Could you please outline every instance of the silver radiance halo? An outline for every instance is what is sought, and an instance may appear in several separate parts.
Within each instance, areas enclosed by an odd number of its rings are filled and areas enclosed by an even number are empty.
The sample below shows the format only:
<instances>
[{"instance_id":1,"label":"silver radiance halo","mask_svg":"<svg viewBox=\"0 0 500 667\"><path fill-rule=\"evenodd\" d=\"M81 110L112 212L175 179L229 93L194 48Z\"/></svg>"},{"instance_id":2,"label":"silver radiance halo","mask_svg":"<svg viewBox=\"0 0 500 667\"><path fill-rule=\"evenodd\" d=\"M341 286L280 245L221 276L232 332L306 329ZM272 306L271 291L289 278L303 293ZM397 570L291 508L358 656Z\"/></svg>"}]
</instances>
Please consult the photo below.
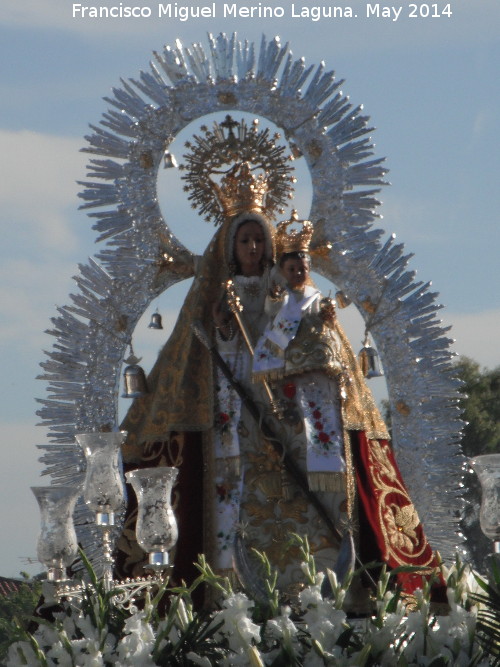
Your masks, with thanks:
<instances>
[{"instance_id":1,"label":"silver radiance halo","mask_svg":"<svg viewBox=\"0 0 500 667\"><path fill-rule=\"evenodd\" d=\"M86 151L93 156L81 196L98 233L97 241L105 245L98 254L79 268L78 293L71 295L71 305L59 307L50 332L57 340L42 366L50 397L41 400L39 415L51 433L52 444L39 446L44 452L41 460L55 483L68 485L80 481L85 466L80 449L74 443L74 434L116 427L121 363L137 322L152 300L181 278L166 268L159 284L158 267L162 254L191 256L191 252L173 234L159 208L156 188L157 170L171 141L191 122L214 112L243 111L266 118L280 129L297 154L303 154L311 174L313 193L309 217L314 223L313 247L333 243L331 254L315 261L315 270L331 280L353 300L368 325L385 367L392 418L393 441L398 462L431 544L447 559L452 558L459 540L456 512L463 459L459 445L461 426L458 405L458 382L452 375L450 341L436 314L440 307L428 283L417 282L402 244L396 244L393 236L382 242L383 230L374 228L376 194L384 183L383 159L374 159L367 117L339 90L342 83L322 64L307 67L303 59L294 59L288 45L263 37L260 46L223 34L208 37L208 49L197 43L185 48L179 41L155 54L149 70L113 89L108 108L88 139ZM79 526L80 538L88 552L92 552L91 528ZM85 508L79 507L77 523L86 524Z\"/></svg>"}]
</instances>

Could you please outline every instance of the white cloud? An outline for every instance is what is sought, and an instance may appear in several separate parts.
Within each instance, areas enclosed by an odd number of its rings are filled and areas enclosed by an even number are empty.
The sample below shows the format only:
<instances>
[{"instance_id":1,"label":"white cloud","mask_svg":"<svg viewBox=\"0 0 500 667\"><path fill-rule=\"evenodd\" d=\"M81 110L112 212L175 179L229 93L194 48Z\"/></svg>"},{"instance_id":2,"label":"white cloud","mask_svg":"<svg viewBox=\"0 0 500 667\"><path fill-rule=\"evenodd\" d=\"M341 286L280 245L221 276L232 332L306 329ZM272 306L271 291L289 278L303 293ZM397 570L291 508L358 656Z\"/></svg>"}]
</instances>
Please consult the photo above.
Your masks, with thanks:
<instances>
[{"instance_id":1,"label":"white cloud","mask_svg":"<svg viewBox=\"0 0 500 667\"><path fill-rule=\"evenodd\" d=\"M33 574L41 571L42 567L37 561L30 565L24 558L36 559L36 544L37 536L40 531L40 515L36 501L29 487L49 484L48 478L40 479L41 467L37 460L39 453L34 444L42 444L40 431L33 425L21 423L3 423L0 436L0 447L5 454L0 473L0 503L3 509L0 515L0 532L4 537L0 554L0 576L18 576L21 569Z\"/></svg>"},{"instance_id":2,"label":"white cloud","mask_svg":"<svg viewBox=\"0 0 500 667\"><path fill-rule=\"evenodd\" d=\"M3 315L0 325L0 344L19 350L37 349L50 344L43 332L49 324L49 317L55 314L54 304L67 304L67 293L71 286L71 276L76 273L75 256L83 262L88 254L84 232L74 225L78 203L76 180L83 177L86 158L79 150L81 140L41 134L27 131L11 132L0 130L0 149L2 156L0 167L0 209L2 213L3 256L0 268L0 301Z\"/></svg>"},{"instance_id":3,"label":"white cloud","mask_svg":"<svg viewBox=\"0 0 500 667\"><path fill-rule=\"evenodd\" d=\"M38 262L20 258L3 258L0 270L0 300L2 317L0 321L0 346L11 349L34 350L50 347L51 341L44 332L50 325L49 318L55 314L55 304L60 305L68 303L68 290L72 288L71 277L76 273L75 268L69 261L42 261Z\"/></svg>"},{"instance_id":4,"label":"white cloud","mask_svg":"<svg viewBox=\"0 0 500 667\"><path fill-rule=\"evenodd\" d=\"M57 248L62 251L70 250L76 247L77 237L70 228L67 217L69 209L76 210L78 186L75 181L84 176L85 156L79 152L82 140L41 134L29 131L11 132L0 129L0 150L3 158L0 164L0 205L5 225L4 235L8 229L11 236L28 237L28 242L34 242L41 248Z\"/></svg>"},{"instance_id":5,"label":"white cloud","mask_svg":"<svg viewBox=\"0 0 500 667\"><path fill-rule=\"evenodd\" d=\"M478 110L473 120L471 136L471 141L478 141L488 137L493 133L498 121L498 109L494 109L492 105L491 107L484 107Z\"/></svg>"}]
</instances>

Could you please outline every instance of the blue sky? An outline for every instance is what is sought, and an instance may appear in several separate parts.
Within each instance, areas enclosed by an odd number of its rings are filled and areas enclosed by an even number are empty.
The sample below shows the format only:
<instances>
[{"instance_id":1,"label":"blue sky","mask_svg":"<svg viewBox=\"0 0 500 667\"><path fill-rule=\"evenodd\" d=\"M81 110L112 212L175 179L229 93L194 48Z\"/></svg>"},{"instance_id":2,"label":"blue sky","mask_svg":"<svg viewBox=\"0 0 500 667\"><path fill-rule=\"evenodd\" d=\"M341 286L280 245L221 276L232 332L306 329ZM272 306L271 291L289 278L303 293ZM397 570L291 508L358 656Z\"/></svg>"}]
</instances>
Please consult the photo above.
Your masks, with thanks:
<instances>
[{"instance_id":1,"label":"blue sky","mask_svg":"<svg viewBox=\"0 0 500 667\"><path fill-rule=\"evenodd\" d=\"M30 566L22 558L35 557L39 513L28 486L42 483L35 445L47 442L45 430L37 425L35 397L44 397L44 383L35 380L44 349L52 348L53 338L45 333L57 305L67 305L78 265L96 252L91 222L79 208L77 180L85 179L86 156L80 152L89 123L98 123L107 106L102 98L123 78L136 77L140 69L147 69L153 52L180 38L184 43L207 42L206 34L237 31L239 38L259 42L263 33L289 42L295 57L303 56L309 65L323 61L344 80L343 90L355 105L362 103L376 130L373 134L377 157L386 156L391 186L383 189L380 226L404 243L420 280L431 280L443 304L442 319L453 326L456 353L471 356L482 365L492 368L500 364L499 242L498 223L500 204L498 135L500 100L498 77L500 5L497 0L456 0L450 4L452 17L409 19L405 5L399 20L363 18L366 2L352 1L358 19L323 19L316 22L287 16L281 19L223 19L220 2L216 19L72 19L70 0L3 0L0 15L0 149L0 212L3 242L0 246L0 334L3 374L1 446L5 456L0 476L2 546L0 550L0 574L14 576L22 569L38 572L38 564ZM146 330L149 312L134 344L145 347L145 365L151 362L166 333ZM173 322L184 288L180 286L159 304L166 323ZM180 201L175 204L180 223L193 213ZM136 5L151 7L154 16L158 2L138 0ZM212 233L212 227L204 227L199 245ZM302 1L296 7L319 5ZM201 251L193 238L191 249ZM120 4L102 1L102 7ZM440 10L448 3L435 2Z\"/></svg>"}]
</instances>

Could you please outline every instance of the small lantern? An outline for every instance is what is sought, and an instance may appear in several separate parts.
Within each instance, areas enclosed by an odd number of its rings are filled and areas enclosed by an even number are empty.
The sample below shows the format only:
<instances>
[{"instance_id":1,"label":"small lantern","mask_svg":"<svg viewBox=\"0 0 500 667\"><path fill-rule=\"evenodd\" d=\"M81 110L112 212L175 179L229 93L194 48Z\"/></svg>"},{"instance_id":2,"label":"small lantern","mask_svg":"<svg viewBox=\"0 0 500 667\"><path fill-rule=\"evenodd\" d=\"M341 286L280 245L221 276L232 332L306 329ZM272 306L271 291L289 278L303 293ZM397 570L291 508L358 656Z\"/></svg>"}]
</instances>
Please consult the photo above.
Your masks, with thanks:
<instances>
[{"instance_id":1,"label":"small lantern","mask_svg":"<svg viewBox=\"0 0 500 667\"><path fill-rule=\"evenodd\" d=\"M157 311L152 314L150 324L149 322L148 328L152 329L159 330L163 329L162 323L162 319L161 314Z\"/></svg>"},{"instance_id":2,"label":"small lantern","mask_svg":"<svg viewBox=\"0 0 500 667\"><path fill-rule=\"evenodd\" d=\"M120 431L118 432L98 432L78 434L74 437L82 449L86 459L86 473L83 491L84 501L88 508L96 513L96 525L115 525L114 513L121 508L125 495L125 490L121 472L121 462L120 451L126 437L126 432Z\"/></svg>"},{"instance_id":3,"label":"small lantern","mask_svg":"<svg viewBox=\"0 0 500 667\"><path fill-rule=\"evenodd\" d=\"M130 356L124 360L127 365L124 370L124 382L125 388L122 397L127 398L138 398L148 393L146 378L144 371L137 363L142 359L135 357L131 345L130 352Z\"/></svg>"},{"instance_id":4,"label":"small lantern","mask_svg":"<svg viewBox=\"0 0 500 667\"><path fill-rule=\"evenodd\" d=\"M164 163L163 165L165 169L171 168L175 168L179 167L174 156L167 150L166 150L164 154Z\"/></svg>"},{"instance_id":5,"label":"small lantern","mask_svg":"<svg viewBox=\"0 0 500 667\"><path fill-rule=\"evenodd\" d=\"M366 335L361 351L359 352L358 359L363 375L368 379L376 377L382 377L384 373L381 367L378 354L374 348L369 345L368 335Z\"/></svg>"},{"instance_id":6,"label":"small lantern","mask_svg":"<svg viewBox=\"0 0 500 667\"><path fill-rule=\"evenodd\" d=\"M344 291L340 290L336 292L335 296L338 306L343 309L344 308L350 305L352 302L351 300Z\"/></svg>"},{"instance_id":7,"label":"small lantern","mask_svg":"<svg viewBox=\"0 0 500 667\"><path fill-rule=\"evenodd\" d=\"M477 456L470 460L470 465L477 475L481 484L482 494L480 512L480 525L483 532L486 536L493 541L493 549L495 554L500 554L500 454L496 453Z\"/></svg>"},{"instance_id":8,"label":"small lantern","mask_svg":"<svg viewBox=\"0 0 500 667\"><path fill-rule=\"evenodd\" d=\"M137 542L149 555L149 567L160 570L169 566L169 552L177 542L178 536L178 529L171 503L172 488L177 478L178 468L159 466L158 467L133 470L126 473L127 480L132 486L136 494L138 503L138 509L136 531Z\"/></svg>"},{"instance_id":9,"label":"small lantern","mask_svg":"<svg viewBox=\"0 0 500 667\"><path fill-rule=\"evenodd\" d=\"M290 142L289 145L292 153L293 159L298 159L302 157L303 153L298 146L294 142Z\"/></svg>"},{"instance_id":10,"label":"small lantern","mask_svg":"<svg viewBox=\"0 0 500 667\"><path fill-rule=\"evenodd\" d=\"M63 581L67 579L66 568L75 560L78 550L77 538L73 522L73 512L77 499L81 492L80 486L55 486L31 487L40 507L41 517L41 531L37 545L37 555L41 563L47 567L47 577L49 581Z\"/></svg>"}]
</instances>

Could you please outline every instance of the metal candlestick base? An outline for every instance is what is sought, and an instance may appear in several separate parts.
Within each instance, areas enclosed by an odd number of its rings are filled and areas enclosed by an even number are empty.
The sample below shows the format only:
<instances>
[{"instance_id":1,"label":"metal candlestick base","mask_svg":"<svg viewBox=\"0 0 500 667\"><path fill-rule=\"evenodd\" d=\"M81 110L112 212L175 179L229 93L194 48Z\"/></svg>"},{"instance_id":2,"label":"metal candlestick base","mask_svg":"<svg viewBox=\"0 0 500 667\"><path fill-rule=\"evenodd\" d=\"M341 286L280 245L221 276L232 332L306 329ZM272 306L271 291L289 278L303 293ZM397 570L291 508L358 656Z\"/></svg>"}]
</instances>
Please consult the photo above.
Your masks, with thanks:
<instances>
[{"instance_id":1,"label":"metal candlestick base","mask_svg":"<svg viewBox=\"0 0 500 667\"><path fill-rule=\"evenodd\" d=\"M150 592L154 588L159 588L165 584L165 576L159 575L130 579L119 581L113 580L104 582L106 589L114 591L111 600L116 607L120 607L132 613L138 612L138 608L135 604L136 599L146 592ZM84 597L86 591L94 592L94 587L90 584L83 584L75 586L70 585L61 582L55 584L54 598L59 602L66 601L75 607L79 608Z\"/></svg>"},{"instance_id":2,"label":"metal candlestick base","mask_svg":"<svg viewBox=\"0 0 500 667\"><path fill-rule=\"evenodd\" d=\"M166 550L162 552L153 552L149 553L149 558L148 560L149 566L160 567L164 568L169 566L169 554Z\"/></svg>"},{"instance_id":3,"label":"metal candlestick base","mask_svg":"<svg viewBox=\"0 0 500 667\"><path fill-rule=\"evenodd\" d=\"M148 562L144 566L144 570L149 570L155 572L157 576L168 577L173 570L173 566L169 560L169 553L165 551L165 552L149 552Z\"/></svg>"},{"instance_id":4,"label":"metal candlestick base","mask_svg":"<svg viewBox=\"0 0 500 667\"><path fill-rule=\"evenodd\" d=\"M69 581L67 575L65 566L59 567L52 567L47 570L47 581L55 583L61 583Z\"/></svg>"},{"instance_id":5,"label":"metal candlestick base","mask_svg":"<svg viewBox=\"0 0 500 667\"><path fill-rule=\"evenodd\" d=\"M101 526L115 526L115 512L96 512L96 525Z\"/></svg>"}]
</instances>

